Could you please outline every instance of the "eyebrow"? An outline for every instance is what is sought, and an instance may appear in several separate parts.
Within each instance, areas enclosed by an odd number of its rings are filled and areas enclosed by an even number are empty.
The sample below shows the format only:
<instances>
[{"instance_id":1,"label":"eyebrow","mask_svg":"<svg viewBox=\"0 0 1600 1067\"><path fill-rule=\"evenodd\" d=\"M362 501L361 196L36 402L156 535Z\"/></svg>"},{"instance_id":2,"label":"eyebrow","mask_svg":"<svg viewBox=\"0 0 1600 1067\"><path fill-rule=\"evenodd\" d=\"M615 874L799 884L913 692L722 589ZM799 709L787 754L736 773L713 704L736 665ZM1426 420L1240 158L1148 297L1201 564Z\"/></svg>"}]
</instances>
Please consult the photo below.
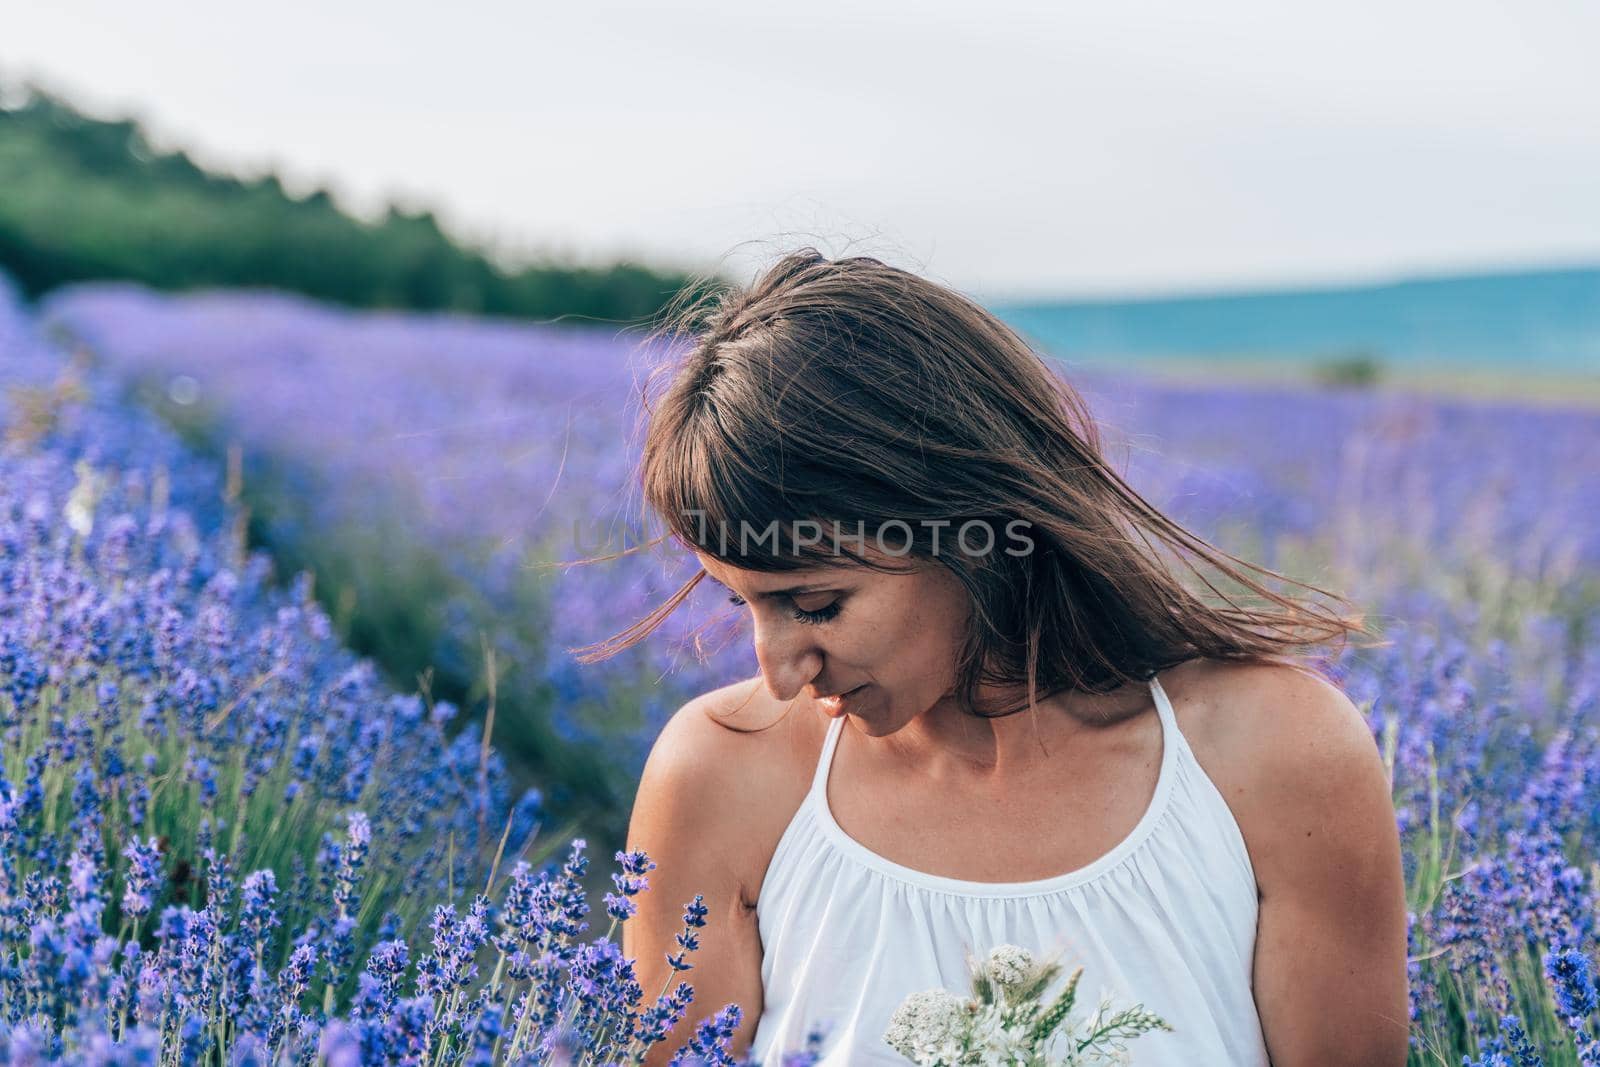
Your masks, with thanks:
<instances>
[{"instance_id":1,"label":"eyebrow","mask_svg":"<svg viewBox=\"0 0 1600 1067\"><path fill-rule=\"evenodd\" d=\"M758 594L758 599L767 600L774 600L834 588L824 584L815 584L792 587L765 592ZM735 592L724 583L707 573L707 577L716 585L730 592Z\"/></svg>"}]
</instances>

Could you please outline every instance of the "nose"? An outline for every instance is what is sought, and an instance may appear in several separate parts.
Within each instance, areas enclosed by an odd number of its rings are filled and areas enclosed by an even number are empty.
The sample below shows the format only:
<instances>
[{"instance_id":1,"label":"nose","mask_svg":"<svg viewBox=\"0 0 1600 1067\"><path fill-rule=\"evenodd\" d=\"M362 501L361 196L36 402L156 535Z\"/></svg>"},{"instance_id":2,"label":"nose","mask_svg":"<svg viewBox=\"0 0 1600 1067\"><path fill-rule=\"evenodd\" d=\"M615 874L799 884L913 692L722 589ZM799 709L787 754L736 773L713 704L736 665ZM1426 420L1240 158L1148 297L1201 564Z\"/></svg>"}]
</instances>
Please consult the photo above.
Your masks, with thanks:
<instances>
[{"instance_id":1,"label":"nose","mask_svg":"<svg viewBox=\"0 0 1600 1067\"><path fill-rule=\"evenodd\" d=\"M766 686L776 701L789 701L798 697L805 686L819 675L823 666L823 655L808 627L801 623L762 617L758 612L754 625L754 645L759 666Z\"/></svg>"}]
</instances>

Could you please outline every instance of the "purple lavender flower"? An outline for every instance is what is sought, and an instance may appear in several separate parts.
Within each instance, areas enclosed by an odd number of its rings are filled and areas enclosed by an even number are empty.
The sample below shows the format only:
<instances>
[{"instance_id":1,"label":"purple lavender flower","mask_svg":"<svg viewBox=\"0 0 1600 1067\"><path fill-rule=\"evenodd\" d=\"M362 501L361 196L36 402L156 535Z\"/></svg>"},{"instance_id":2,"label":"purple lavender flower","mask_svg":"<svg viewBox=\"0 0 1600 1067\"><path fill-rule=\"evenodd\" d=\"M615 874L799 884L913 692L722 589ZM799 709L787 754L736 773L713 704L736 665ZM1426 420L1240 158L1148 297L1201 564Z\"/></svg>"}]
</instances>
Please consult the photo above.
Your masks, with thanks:
<instances>
[{"instance_id":1,"label":"purple lavender flower","mask_svg":"<svg viewBox=\"0 0 1600 1067\"><path fill-rule=\"evenodd\" d=\"M623 921L635 915L637 906L631 898L648 888L649 882L645 874L656 866L642 851L617 851L615 857L622 866L621 872L612 874L612 879L621 895L607 893L604 897L608 912L616 921Z\"/></svg>"},{"instance_id":2,"label":"purple lavender flower","mask_svg":"<svg viewBox=\"0 0 1600 1067\"><path fill-rule=\"evenodd\" d=\"M687 953L695 950L699 947L698 936L693 931L705 926L709 909L703 904L703 894L696 894L693 900L686 908L684 915L685 930L676 936L676 940L683 951L668 956L669 965L676 971L690 970L693 965L686 961Z\"/></svg>"},{"instance_id":3,"label":"purple lavender flower","mask_svg":"<svg viewBox=\"0 0 1600 1067\"><path fill-rule=\"evenodd\" d=\"M742 1012L738 1005L730 1004L711 1017L700 1022L690 1043L678 1052L670 1062L673 1067L685 1067L690 1064L701 1064L711 1067L733 1067L735 1061L727 1053L724 1046L730 1040L742 1017Z\"/></svg>"}]
</instances>

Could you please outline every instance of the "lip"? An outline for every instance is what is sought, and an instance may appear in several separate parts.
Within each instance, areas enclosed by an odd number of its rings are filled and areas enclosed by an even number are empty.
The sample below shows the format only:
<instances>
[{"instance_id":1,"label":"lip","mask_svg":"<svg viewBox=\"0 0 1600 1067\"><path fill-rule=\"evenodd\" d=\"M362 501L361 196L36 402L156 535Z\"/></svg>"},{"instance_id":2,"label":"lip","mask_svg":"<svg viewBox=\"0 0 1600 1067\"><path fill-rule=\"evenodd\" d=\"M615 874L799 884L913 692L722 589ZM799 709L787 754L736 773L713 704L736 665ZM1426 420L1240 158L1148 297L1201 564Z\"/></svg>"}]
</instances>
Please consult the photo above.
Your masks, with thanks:
<instances>
[{"instance_id":1,"label":"lip","mask_svg":"<svg viewBox=\"0 0 1600 1067\"><path fill-rule=\"evenodd\" d=\"M848 713L859 701L861 691L868 687L871 683L866 683L841 695L819 698L818 703L830 717L836 717Z\"/></svg>"}]
</instances>

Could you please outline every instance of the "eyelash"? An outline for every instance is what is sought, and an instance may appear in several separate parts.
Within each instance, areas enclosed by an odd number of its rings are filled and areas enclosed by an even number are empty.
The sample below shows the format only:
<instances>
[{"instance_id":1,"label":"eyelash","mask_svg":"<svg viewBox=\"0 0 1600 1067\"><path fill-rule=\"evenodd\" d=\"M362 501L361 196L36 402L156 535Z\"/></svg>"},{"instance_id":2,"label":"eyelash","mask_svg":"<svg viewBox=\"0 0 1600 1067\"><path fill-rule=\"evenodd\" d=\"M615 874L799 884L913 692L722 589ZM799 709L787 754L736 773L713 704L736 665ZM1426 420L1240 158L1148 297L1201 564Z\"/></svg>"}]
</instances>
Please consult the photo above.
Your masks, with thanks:
<instances>
[{"instance_id":1,"label":"eyelash","mask_svg":"<svg viewBox=\"0 0 1600 1067\"><path fill-rule=\"evenodd\" d=\"M795 607L792 613L793 617L799 622L811 625L820 625L832 620L839 614L840 606L837 601L818 611L808 611ZM745 600L737 594L730 594L728 602L737 606L742 606L746 604Z\"/></svg>"}]
</instances>

